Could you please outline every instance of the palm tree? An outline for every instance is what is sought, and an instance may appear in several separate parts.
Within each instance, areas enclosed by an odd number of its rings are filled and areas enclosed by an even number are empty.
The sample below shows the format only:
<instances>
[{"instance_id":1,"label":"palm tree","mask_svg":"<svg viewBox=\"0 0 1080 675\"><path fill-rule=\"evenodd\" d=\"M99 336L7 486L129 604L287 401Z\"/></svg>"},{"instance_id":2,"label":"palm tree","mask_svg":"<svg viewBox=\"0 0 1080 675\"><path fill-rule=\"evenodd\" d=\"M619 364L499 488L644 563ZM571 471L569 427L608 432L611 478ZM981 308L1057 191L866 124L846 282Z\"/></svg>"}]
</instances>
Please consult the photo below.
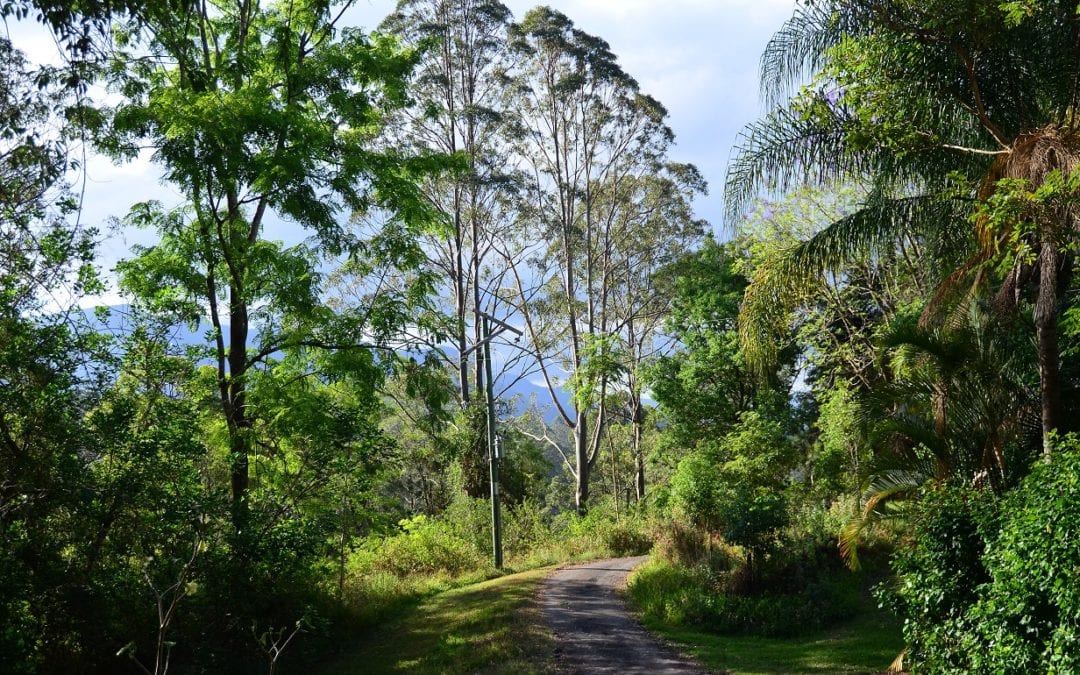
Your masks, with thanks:
<instances>
[{"instance_id":1,"label":"palm tree","mask_svg":"<svg viewBox=\"0 0 1080 675\"><path fill-rule=\"evenodd\" d=\"M751 287L740 331L750 357L768 358L767 335L780 307L789 306L814 277L857 255L874 255L892 250L905 236L919 239L941 273L926 317L948 305L963 285L985 290L993 281L992 263L1001 263L1003 250L1012 267L997 284L1003 308L1024 298L1031 287L1039 369L1041 422L1044 452L1061 421L1058 326L1063 285L1070 262L1065 246L1077 229L1070 182L1059 180L1080 165L1080 126L1074 112L1080 92L1080 22L1074 2L988 3L977 0L931 0L919 4L894 0L826 0L801 6L770 42L762 59L763 91L774 111L745 129L728 172L725 195L729 219L736 216L765 189L783 191L801 184L840 181L866 182L869 191L861 207L795 248ZM1060 181L1064 189L1023 213L993 210L1003 185L1035 193ZM784 97L808 74L812 82L789 99Z\"/></svg>"},{"instance_id":2,"label":"palm tree","mask_svg":"<svg viewBox=\"0 0 1080 675\"><path fill-rule=\"evenodd\" d=\"M1007 457L1029 433L1038 434L1038 404L1023 380L1023 354L1012 334L1001 331L976 302L967 302L939 327L927 328L910 319L896 321L881 341L890 377L888 381L861 395L859 419L875 455L867 473L861 514L850 521L841 534L840 551L853 567L859 566L855 546L860 533L872 522L902 514L902 506L920 493L925 485L961 480L976 486L1003 489L1017 477Z\"/></svg>"}]
</instances>

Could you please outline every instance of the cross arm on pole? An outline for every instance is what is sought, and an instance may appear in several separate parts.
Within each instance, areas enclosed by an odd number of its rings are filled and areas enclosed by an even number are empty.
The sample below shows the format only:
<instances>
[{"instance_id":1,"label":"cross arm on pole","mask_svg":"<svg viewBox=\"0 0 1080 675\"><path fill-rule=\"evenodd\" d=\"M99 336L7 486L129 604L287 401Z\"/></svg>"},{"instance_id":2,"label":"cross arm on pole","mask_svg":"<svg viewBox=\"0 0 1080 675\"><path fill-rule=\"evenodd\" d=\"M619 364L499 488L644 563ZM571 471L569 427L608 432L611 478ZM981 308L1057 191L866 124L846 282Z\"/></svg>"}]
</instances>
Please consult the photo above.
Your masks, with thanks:
<instances>
[{"instance_id":1,"label":"cross arm on pole","mask_svg":"<svg viewBox=\"0 0 1080 675\"><path fill-rule=\"evenodd\" d=\"M495 331L489 332L482 339L465 350L461 354L462 357L466 357L473 352L486 345L496 337L506 331L510 331L520 337L524 334L521 330L484 312L480 312L481 316L485 318L488 322L496 324L498 327Z\"/></svg>"}]
</instances>

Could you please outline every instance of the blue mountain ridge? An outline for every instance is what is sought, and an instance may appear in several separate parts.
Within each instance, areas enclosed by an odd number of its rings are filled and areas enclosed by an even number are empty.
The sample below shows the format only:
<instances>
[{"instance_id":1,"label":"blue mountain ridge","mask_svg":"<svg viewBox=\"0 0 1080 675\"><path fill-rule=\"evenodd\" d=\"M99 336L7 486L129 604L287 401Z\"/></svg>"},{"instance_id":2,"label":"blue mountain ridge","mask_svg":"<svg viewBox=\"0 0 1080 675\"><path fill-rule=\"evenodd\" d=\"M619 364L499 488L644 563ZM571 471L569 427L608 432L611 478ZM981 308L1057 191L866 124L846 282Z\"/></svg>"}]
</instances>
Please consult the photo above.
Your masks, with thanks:
<instances>
[{"instance_id":1,"label":"blue mountain ridge","mask_svg":"<svg viewBox=\"0 0 1080 675\"><path fill-rule=\"evenodd\" d=\"M515 412L522 413L531 406L542 412L545 423L550 426L554 425L558 426L559 416L546 387L524 378L511 382L509 378L496 381L496 388L500 393L500 398L514 401ZM104 321L98 315L96 308L83 309L87 325L94 330L116 335L121 335L131 330L131 309L129 305L115 305L102 308L108 312ZM192 330L190 326L182 324L169 326L165 338L172 344L179 347L208 345L209 324L204 322ZM557 389L556 393L563 406L570 406L570 395L562 389ZM422 358L423 354L413 352L412 356Z\"/></svg>"}]
</instances>

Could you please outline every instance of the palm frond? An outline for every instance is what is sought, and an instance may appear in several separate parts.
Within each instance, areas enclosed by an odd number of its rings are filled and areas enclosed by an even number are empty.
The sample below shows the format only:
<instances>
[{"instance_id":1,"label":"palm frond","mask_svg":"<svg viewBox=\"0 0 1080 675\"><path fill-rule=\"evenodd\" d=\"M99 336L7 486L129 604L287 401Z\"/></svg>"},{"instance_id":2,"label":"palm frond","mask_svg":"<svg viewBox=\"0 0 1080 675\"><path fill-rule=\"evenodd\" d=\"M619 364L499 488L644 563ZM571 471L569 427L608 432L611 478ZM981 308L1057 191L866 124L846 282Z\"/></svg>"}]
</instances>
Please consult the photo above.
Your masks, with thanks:
<instances>
[{"instance_id":1,"label":"palm frond","mask_svg":"<svg viewBox=\"0 0 1080 675\"><path fill-rule=\"evenodd\" d=\"M838 546L842 557L852 570L858 570L860 566L857 549L862 534L871 524L891 518L902 517L902 510L895 506L908 500L917 493L930 479L930 475L918 471L904 470L893 470L878 474L869 482L864 492L863 507L860 513L845 524L839 536Z\"/></svg>"},{"instance_id":2,"label":"palm frond","mask_svg":"<svg viewBox=\"0 0 1080 675\"><path fill-rule=\"evenodd\" d=\"M748 125L740 132L725 179L725 211L728 222L735 222L749 203L765 190L782 193L794 186L809 183L809 176L822 185L834 179L862 175L869 166L866 160L867 153L853 153L847 146L847 134L842 119L836 117L826 120L816 117L806 117L785 108L777 108L763 118Z\"/></svg>"},{"instance_id":3,"label":"palm frond","mask_svg":"<svg viewBox=\"0 0 1080 675\"><path fill-rule=\"evenodd\" d=\"M739 331L740 343L749 365L762 373L775 362L779 342L777 338L789 327L792 312L813 297L825 282L823 276L827 272L841 269L844 264L863 256L871 256L892 248L903 234L918 234L920 229L933 229L951 213L951 206L933 197L920 196L895 199L877 199L826 227L808 240L782 252L774 259L763 262L757 269L745 294L739 317Z\"/></svg>"},{"instance_id":4,"label":"palm frond","mask_svg":"<svg viewBox=\"0 0 1080 675\"><path fill-rule=\"evenodd\" d=\"M839 269L845 264L863 256L873 256L892 249L903 235L921 236L924 231L936 229L952 212L951 205L934 196L913 196L894 199L882 199L868 202L859 210L835 222L795 249L787 261L788 271L809 270L816 274Z\"/></svg>"},{"instance_id":5,"label":"palm frond","mask_svg":"<svg viewBox=\"0 0 1080 675\"><path fill-rule=\"evenodd\" d=\"M761 95L769 108L779 106L802 81L822 68L829 49L838 44L850 27L841 20L842 15L834 11L831 3L824 2L797 6L794 13L772 37L767 44L760 60Z\"/></svg>"}]
</instances>

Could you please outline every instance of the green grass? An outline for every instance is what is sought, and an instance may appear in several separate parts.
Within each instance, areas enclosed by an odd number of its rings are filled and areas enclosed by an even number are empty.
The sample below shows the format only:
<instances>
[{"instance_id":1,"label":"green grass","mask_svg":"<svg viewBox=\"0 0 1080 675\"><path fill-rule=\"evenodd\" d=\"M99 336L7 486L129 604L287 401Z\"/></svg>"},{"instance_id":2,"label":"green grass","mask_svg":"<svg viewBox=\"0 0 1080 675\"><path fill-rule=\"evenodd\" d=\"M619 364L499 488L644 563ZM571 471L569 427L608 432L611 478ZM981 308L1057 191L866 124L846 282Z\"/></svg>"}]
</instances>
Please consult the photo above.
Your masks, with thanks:
<instances>
[{"instance_id":1,"label":"green grass","mask_svg":"<svg viewBox=\"0 0 1080 675\"><path fill-rule=\"evenodd\" d=\"M739 675L761 673L879 673L886 670L903 648L899 622L885 611L879 609L871 598L865 581L850 589L850 618L840 624L794 637L763 637L712 633L682 621L686 619L680 609L692 600L692 593L681 594L671 585L688 584L687 577L678 575L678 570L663 562L654 562L635 572L631 580L631 600L643 611L642 620L646 627L710 668ZM650 574L649 581L635 587L637 575Z\"/></svg>"},{"instance_id":2,"label":"green grass","mask_svg":"<svg viewBox=\"0 0 1080 675\"><path fill-rule=\"evenodd\" d=\"M326 675L356 673L541 673L550 671L554 650L553 638L545 627L533 600L539 583L552 569L544 568L510 575L431 596L378 629L357 637L358 645L320 671Z\"/></svg>"},{"instance_id":3,"label":"green grass","mask_svg":"<svg viewBox=\"0 0 1080 675\"><path fill-rule=\"evenodd\" d=\"M899 625L888 617L875 613L863 613L845 625L815 634L793 638L767 638L716 635L689 628L672 626L654 621L645 621L646 628L678 646L680 650L693 656L707 667L740 675L764 673L868 673L884 671L902 649Z\"/></svg>"}]
</instances>

